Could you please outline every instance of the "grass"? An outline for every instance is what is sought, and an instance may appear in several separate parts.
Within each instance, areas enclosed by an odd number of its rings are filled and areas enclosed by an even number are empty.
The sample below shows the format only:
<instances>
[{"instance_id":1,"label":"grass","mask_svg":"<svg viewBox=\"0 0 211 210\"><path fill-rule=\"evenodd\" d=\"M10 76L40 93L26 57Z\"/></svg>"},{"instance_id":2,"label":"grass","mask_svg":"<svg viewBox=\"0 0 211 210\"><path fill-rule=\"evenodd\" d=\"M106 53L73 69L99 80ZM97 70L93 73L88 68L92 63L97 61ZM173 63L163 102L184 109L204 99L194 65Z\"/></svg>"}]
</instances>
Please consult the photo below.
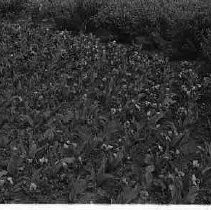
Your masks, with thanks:
<instances>
[{"instance_id":1,"label":"grass","mask_svg":"<svg viewBox=\"0 0 211 210\"><path fill-rule=\"evenodd\" d=\"M159 204L210 204L210 162L211 152L210 148L211 124L210 93L211 81L209 69L210 57L210 42L208 14L202 16L208 30L202 31L198 25L190 25L192 31L196 31L199 38L195 41L195 35L190 41L186 40L186 30L182 26L175 32L178 18L168 19L163 16L163 22L158 18L155 22L151 21L152 16L147 13L135 13L133 4L124 8L125 1L112 1L85 11L84 5L90 1L81 1L79 6L70 8L70 2L65 0L66 5L58 4L56 8L51 1L42 1L43 7L38 0L37 5L26 1L23 8L13 17L5 15L1 22L0 29L1 62L0 67L0 203L97 203L120 204L133 203L144 204L148 203ZM171 43L171 51L175 51L189 42L189 54L192 45L197 48L198 57L188 61L183 53L180 60L172 60L165 48L148 51L143 48L143 44L121 43L118 39L124 28L130 35L144 39L147 35L159 33L159 41ZM108 25L114 38L108 42L103 42L95 33L98 28L105 29ZM140 8L151 9L154 2L139 1ZM186 3L196 5L192 1L168 3L187 9ZM136 27L140 22L145 30L130 28L131 20ZM64 23L62 27L67 27L64 19L73 21L67 28L59 28L58 24ZM177 41L176 36L181 30L185 37ZM81 20L84 28L74 28ZM49 20L49 25L43 24L43 19ZM122 7L117 8L114 3L121 3ZM173 28L168 25L169 21L175 24ZM56 19L52 20L52 14L57 14ZM156 5L162 5L162 1L156 1ZM159 28L155 23L159 19L160 23ZM96 1L92 0L90 5L95 5ZM23 14L28 14L28 18L24 19ZM127 8L131 8L126 18ZM92 34L87 32L93 28ZM171 35L167 41L169 30ZM45 6L50 9L44 11ZM154 39L148 41L154 43ZM204 61L199 60L203 57Z\"/></svg>"}]
</instances>

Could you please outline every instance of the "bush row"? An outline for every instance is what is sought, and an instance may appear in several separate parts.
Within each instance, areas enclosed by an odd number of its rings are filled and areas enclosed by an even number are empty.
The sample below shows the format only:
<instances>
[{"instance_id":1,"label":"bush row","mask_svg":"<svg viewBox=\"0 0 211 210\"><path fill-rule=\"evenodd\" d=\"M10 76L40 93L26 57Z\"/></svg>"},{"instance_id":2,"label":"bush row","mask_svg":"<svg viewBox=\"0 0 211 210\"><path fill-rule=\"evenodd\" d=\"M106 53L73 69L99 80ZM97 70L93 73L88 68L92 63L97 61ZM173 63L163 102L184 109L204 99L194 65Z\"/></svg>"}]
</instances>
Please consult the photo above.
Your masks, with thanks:
<instances>
[{"instance_id":1,"label":"bush row","mask_svg":"<svg viewBox=\"0 0 211 210\"><path fill-rule=\"evenodd\" d=\"M48 17L54 18L55 28L62 30L68 30L77 32L94 33L102 37L107 41L112 40L116 40L121 42L132 43L136 37L151 37L152 33L158 34L152 39L158 39L162 38L164 44L162 48L164 49L168 48L165 53L169 54L173 50L172 59L195 59L200 56L204 57L206 48L201 47L205 37L207 39L211 24L210 5L209 1L203 0L170 1L166 0L159 1L131 0L130 1L122 0L99 1L93 0L78 0L52 1L42 1L32 2L29 12L32 16L34 21ZM138 43L143 45L143 41ZM164 41L170 41L170 43Z\"/></svg>"}]
</instances>

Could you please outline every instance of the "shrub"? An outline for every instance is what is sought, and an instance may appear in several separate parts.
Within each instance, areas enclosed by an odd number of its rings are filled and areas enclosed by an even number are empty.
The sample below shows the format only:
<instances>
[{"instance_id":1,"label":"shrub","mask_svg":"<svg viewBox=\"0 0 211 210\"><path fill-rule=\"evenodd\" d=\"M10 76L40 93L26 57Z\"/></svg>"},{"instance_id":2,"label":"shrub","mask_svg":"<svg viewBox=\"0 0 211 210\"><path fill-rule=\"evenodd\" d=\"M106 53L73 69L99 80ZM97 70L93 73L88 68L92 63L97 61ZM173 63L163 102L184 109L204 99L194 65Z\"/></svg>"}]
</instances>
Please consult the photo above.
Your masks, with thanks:
<instances>
[{"instance_id":1,"label":"shrub","mask_svg":"<svg viewBox=\"0 0 211 210\"><path fill-rule=\"evenodd\" d=\"M129 38L134 38L134 36L141 35L147 36L153 32L159 32L163 38L168 40L173 39L179 35L175 32L181 33L182 29L178 32L177 27L184 21L182 20L189 21L193 20L194 16L200 12L198 11L203 11L207 9L199 0L194 1L190 0L182 1L170 1L166 0L162 1L156 0L157 1L136 0L132 0L128 1L124 0L109 0L102 8L95 17L95 26L109 29L117 35Z\"/></svg>"},{"instance_id":2,"label":"shrub","mask_svg":"<svg viewBox=\"0 0 211 210\"><path fill-rule=\"evenodd\" d=\"M196 14L190 19L175 20L174 26L171 31L172 35L173 46L178 52L183 59L190 59L194 60L202 55L202 52L201 43L206 35L206 30L211 27L211 21L209 24L208 16L205 14Z\"/></svg>"},{"instance_id":3,"label":"shrub","mask_svg":"<svg viewBox=\"0 0 211 210\"><path fill-rule=\"evenodd\" d=\"M164 40L174 40L174 47L177 49L181 49L185 44L187 49L183 50L188 52L187 54L196 53L200 48L199 44L201 33L208 23L209 22L208 17L210 5L204 0L182 0L178 1L160 0L151 1L141 0L111 0L107 1L99 0L58 0L54 1L50 0L39 0L37 1L32 1L32 15L34 19L44 17L51 17L54 21L57 29L62 30L66 29L72 31L79 32L79 31L96 33L99 30L103 30L105 29L115 36L121 42L131 42L137 36L149 36L151 33L158 32Z\"/></svg>"},{"instance_id":4,"label":"shrub","mask_svg":"<svg viewBox=\"0 0 211 210\"><path fill-rule=\"evenodd\" d=\"M31 18L33 22L39 22L43 19L51 18L52 14L50 2L47 0L28 0L28 2L27 7L25 11Z\"/></svg>"},{"instance_id":5,"label":"shrub","mask_svg":"<svg viewBox=\"0 0 211 210\"><path fill-rule=\"evenodd\" d=\"M94 0L73 0L57 1L53 1L49 0L51 7L52 18L55 20L56 26L59 29L63 30L65 29L78 32L79 31L86 31L86 28L88 28L92 27L91 20L97 13L101 6L103 1L101 0L100 1Z\"/></svg>"},{"instance_id":6,"label":"shrub","mask_svg":"<svg viewBox=\"0 0 211 210\"><path fill-rule=\"evenodd\" d=\"M10 16L19 14L23 9L25 9L26 4L27 0L0 0L0 16L1 18Z\"/></svg>"},{"instance_id":7,"label":"shrub","mask_svg":"<svg viewBox=\"0 0 211 210\"><path fill-rule=\"evenodd\" d=\"M108 1L106 5L100 10L95 18L95 26L100 27L106 28L110 30L120 37L120 39L126 39L131 36L148 34L154 26L156 17L156 11L153 3L147 3L144 1L134 1L116 0L118 1L112 0L114 1Z\"/></svg>"},{"instance_id":8,"label":"shrub","mask_svg":"<svg viewBox=\"0 0 211 210\"><path fill-rule=\"evenodd\" d=\"M204 58L210 62L211 62L211 30L210 30L207 32L208 34L206 38L205 37L203 43L202 41L203 54Z\"/></svg>"}]
</instances>

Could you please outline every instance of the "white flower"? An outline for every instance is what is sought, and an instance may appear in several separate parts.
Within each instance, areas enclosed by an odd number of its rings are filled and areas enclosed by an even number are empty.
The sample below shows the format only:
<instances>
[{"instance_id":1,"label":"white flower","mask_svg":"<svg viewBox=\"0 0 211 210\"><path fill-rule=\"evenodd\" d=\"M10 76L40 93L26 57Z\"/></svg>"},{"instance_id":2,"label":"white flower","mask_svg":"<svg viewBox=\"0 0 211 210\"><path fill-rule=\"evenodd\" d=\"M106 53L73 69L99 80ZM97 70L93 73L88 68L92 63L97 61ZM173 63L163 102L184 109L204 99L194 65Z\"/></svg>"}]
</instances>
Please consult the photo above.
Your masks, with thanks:
<instances>
[{"instance_id":1,"label":"white flower","mask_svg":"<svg viewBox=\"0 0 211 210\"><path fill-rule=\"evenodd\" d=\"M201 84L197 84L197 87L200 88L201 86Z\"/></svg>"},{"instance_id":2,"label":"white flower","mask_svg":"<svg viewBox=\"0 0 211 210\"><path fill-rule=\"evenodd\" d=\"M159 150L162 152L163 151L163 147L159 145L158 146Z\"/></svg>"},{"instance_id":3,"label":"white flower","mask_svg":"<svg viewBox=\"0 0 211 210\"><path fill-rule=\"evenodd\" d=\"M148 111L147 114L147 116L150 116L151 115L151 111Z\"/></svg>"},{"instance_id":4,"label":"white flower","mask_svg":"<svg viewBox=\"0 0 211 210\"><path fill-rule=\"evenodd\" d=\"M64 143L63 147L64 149L68 149L69 147L69 145L65 143Z\"/></svg>"},{"instance_id":5,"label":"white flower","mask_svg":"<svg viewBox=\"0 0 211 210\"><path fill-rule=\"evenodd\" d=\"M0 179L0 187L4 185L5 181L6 180Z\"/></svg>"},{"instance_id":6,"label":"white flower","mask_svg":"<svg viewBox=\"0 0 211 210\"><path fill-rule=\"evenodd\" d=\"M156 128L159 128L160 126L160 124L158 124L157 123Z\"/></svg>"},{"instance_id":7,"label":"white flower","mask_svg":"<svg viewBox=\"0 0 211 210\"><path fill-rule=\"evenodd\" d=\"M146 105L152 104L150 102L146 101L145 102Z\"/></svg>"},{"instance_id":8,"label":"white flower","mask_svg":"<svg viewBox=\"0 0 211 210\"><path fill-rule=\"evenodd\" d=\"M195 168L199 167L199 165L198 160L193 160L193 163L192 163L194 167L197 167Z\"/></svg>"},{"instance_id":9,"label":"white flower","mask_svg":"<svg viewBox=\"0 0 211 210\"><path fill-rule=\"evenodd\" d=\"M31 163L34 161L30 158L29 160L28 158L28 162Z\"/></svg>"},{"instance_id":10,"label":"white flower","mask_svg":"<svg viewBox=\"0 0 211 210\"><path fill-rule=\"evenodd\" d=\"M122 181L124 183L127 185L128 185L128 182L126 178L123 178Z\"/></svg>"},{"instance_id":11,"label":"white flower","mask_svg":"<svg viewBox=\"0 0 211 210\"><path fill-rule=\"evenodd\" d=\"M67 163L63 161L62 164L63 167L66 168L68 167Z\"/></svg>"},{"instance_id":12,"label":"white flower","mask_svg":"<svg viewBox=\"0 0 211 210\"><path fill-rule=\"evenodd\" d=\"M159 84L153 87L156 89L159 89L160 85Z\"/></svg>"},{"instance_id":13,"label":"white flower","mask_svg":"<svg viewBox=\"0 0 211 210\"><path fill-rule=\"evenodd\" d=\"M115 108L111 108L111 113L114 114L116 113L116 109Z\"/></svg>"},{"instance_id":14,"label":"white flower","mask_svg":"<svg viewBox=\"0 0 211 210\"><path fill-rule=\"evenodd\" d=\"M33 191L37 189L37 185L35 183L31 183L29 189L31 191Z\"/></svg>"},{"instance_id":15,"label":"white flower","mask_svg":"<svg viewBox=\"0 0 211 210\"><path fill-rule=\"evenodd\" d=\"M119 108L118 111L121 112L122 110L122 108Z\"/></svg>"},{"instance_id":16,"label":"white flower","mask_svg":"<svg viewBox=\"0 0 211 210\"><path fill-rule=\"evenodd\" d=\"M197 179L194 173L192 176L192 183L195 185L197 185Z\"/></svg>"},{"instance_id":17,"label":"white flower","mask_svg":"<svg viewBox=\"0 0 211 210\"><path fill-rule=\"evenodd\" d=\"M80 156L79 155L78 159L81 164L82 164L82 157Z\"/></svg>"},{"instance_id":18,"label":"white flower","mask_svg":"<svg viewBox=\"0 0 211 210\"><path fill-rule=\"evenodd\" d=\"M139 110L142 108L137 104L135 104L135 107Z\"/></svg>"},{"instance_id":19,"label":"white flower","mask_svg":"<svg viewBox=\"0 0 211 210\"><path fill-rule=\"evenodd\" d=\"M113 153L114 158L117 158L117 153Z\"/></svg>"},{"instance_id":20,"label":"white flower","mask_svg":"<svg viewBox=\"0 0 211 210\"><path fill-rule=\"evenodd\" d=\"M191 92L191 91L188 91L186 92L189 97Z\"/></svg>"},{"instance_id":21,"label":"white flower","mask_svg":"<svg viewBox=\"0 0 211 210\"><path fill-rule=\"evenodd\" d=\"M101 147L101 148L107 150L105 151L112 149L114 148L112 147L114 146L110 145L103 144Z\"/></svg>"},{"instance_id":22,"label":"white flower","mask_svg":"<svg viewBox=\"0 0 211 210\"><path fill-rule=\"evenodd\" d=\"M44 157L42 158L39 159L39 160L41 164L49 162L48 161L48 159Z\"/></svg>"},{"instance_id":23,"label":"white flower","mask_svg":"<svg viewBox=\"0 0 211 210\"><path fill-rule=\"evenodd\" d=\"M172 135L172 131L168 131L168 135Z\"/></svg>"},{"instance_id":24,"label":"white flower","mask_svg":"<svg viewBox=\"0 0 211 210\"><path fill-rule=\"evenodd\" d=\"M63 54L67 53L66 49L62 49L59 51Z\"/></svg>"},{"instance_id":25,"label":"white flower","mask_svg":"<svg viewBox=\"0 0 211 210\"><path fill-rule=\"evenodd\" d=\"M152 107L156 108L157 107L157 103L154 103L153 102Z\"/></svg>"},{"instance_id":26,"label":"white flower","mask_svg":"<svg viewBox=\"0 0 211 210\"><path fill-rule=\"evenodd\" d=\"M12 177L8 177L7 179L10 183L12 186L14 183Z\"/></svg>"},{"instance_id":27,"label":"white flower","mask_svg":"<svg viewBox=\"0 0 211 210\"><path fill-rule=\"evenodd\" d=\"M180 152L177 148L176 153L178 156L180 153Z\"/></svg>"}]
</instances>

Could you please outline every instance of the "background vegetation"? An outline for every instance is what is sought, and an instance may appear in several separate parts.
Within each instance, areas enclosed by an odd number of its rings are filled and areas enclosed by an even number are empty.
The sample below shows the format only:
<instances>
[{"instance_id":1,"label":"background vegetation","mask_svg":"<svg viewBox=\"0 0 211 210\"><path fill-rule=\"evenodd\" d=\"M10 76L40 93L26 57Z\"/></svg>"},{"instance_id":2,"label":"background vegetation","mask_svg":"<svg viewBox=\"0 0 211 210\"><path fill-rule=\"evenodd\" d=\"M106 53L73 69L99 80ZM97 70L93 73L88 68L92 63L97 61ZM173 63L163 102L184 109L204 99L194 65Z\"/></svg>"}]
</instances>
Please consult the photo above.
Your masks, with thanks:
<instances>
[{"instance_id":1,"label":"background vegetation","mask_svg":"<svg viewBox=\"0 0 211 210\"><path fill-rule=\"evenodd\" d=\"M0 203L110 203L205 204L210 204L211 178L211 78L210 74L211 52L211 6L209 1L201 0L159 0L155 1L135 0L111 0L107 1L93 0L62 1L40 0L36 1L24 0L0 0L0 7L0 132Z\"/></svg>"}]
</instances>

